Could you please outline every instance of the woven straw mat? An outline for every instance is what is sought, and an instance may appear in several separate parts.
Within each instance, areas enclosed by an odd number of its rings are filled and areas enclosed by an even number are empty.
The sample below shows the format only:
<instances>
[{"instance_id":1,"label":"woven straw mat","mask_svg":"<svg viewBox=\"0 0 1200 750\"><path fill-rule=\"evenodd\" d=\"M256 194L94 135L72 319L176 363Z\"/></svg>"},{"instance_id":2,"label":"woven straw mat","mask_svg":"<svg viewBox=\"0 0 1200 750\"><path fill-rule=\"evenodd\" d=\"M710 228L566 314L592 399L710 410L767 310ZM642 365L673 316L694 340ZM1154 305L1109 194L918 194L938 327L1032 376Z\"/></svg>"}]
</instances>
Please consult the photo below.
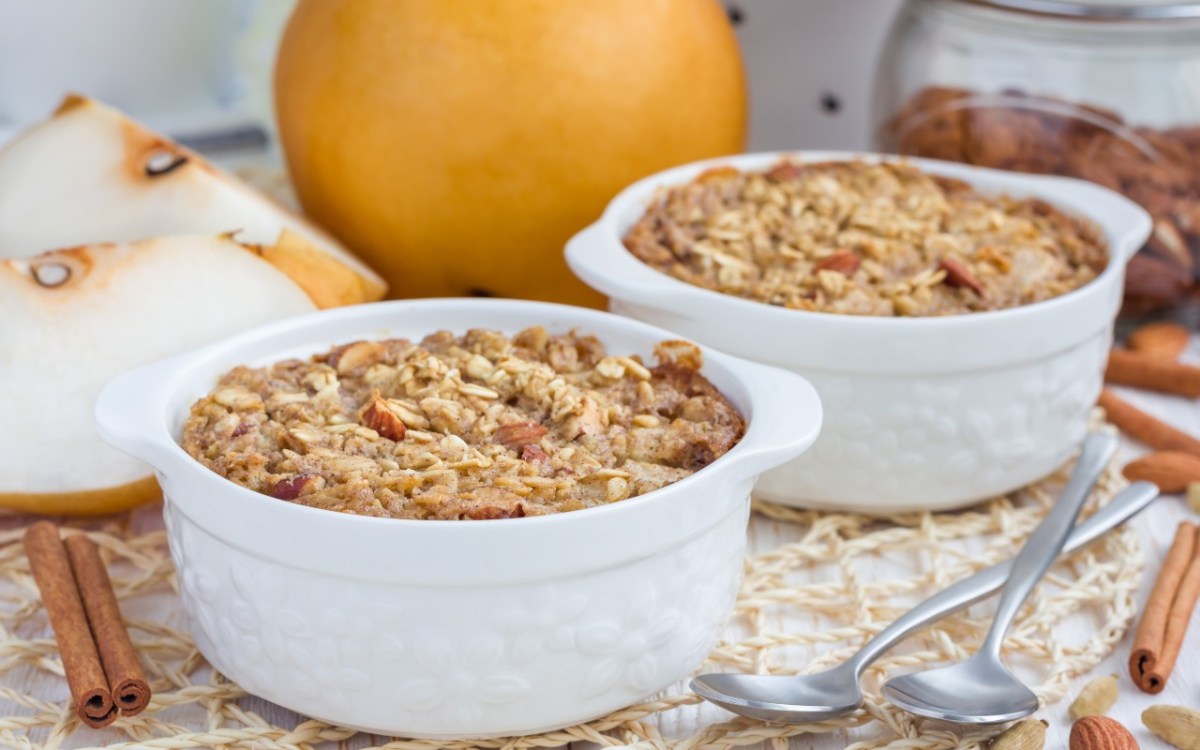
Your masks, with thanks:
<instances>
[{"instance_id":1,"label":"woven straw mat","mask_svg":"<svg viewBox=\"0 0 1200 750\"><path fill-rule=\"evenodd\" d=\"M923 724L880 699L879 688L886 676L965 658L980 643L994 605L985 603L918 633L871 667L864 677L866 707L844 718L810 725L771 725L735 717L700 701L681 683L646 702L589 723L537 736L469 742L438 742L379 738L310 720L248 694L209 667L186 632L158 507L86 527L103 549L132 635L156 694L147 711L100 731L82 726L70 710L63 669L20 542L22 528L11 518L0 542L0 747L37 749L94 747L137 748L388 748L418 750L437 748L537 748L580 747L680 748L789 747L790 738L824 747L928 749L977 746L997 729L961 733L943 724ZM963 512L872 518L854 514L801 511L756 501L750 529L753 555L747 558L734 616L702 671L813 672L838 663L912 604L946 584L1011 555L1039 521L1065 479L1063 471L1036 485ZM1007 659L1046 702L1060 700L1069 681L1092 668L1109 653L1131 623L1143 558L1132 529L1122 529L1061 560L1031 598L1006 641ZM1103 504L1124 484L1112 466L1098 484L1090 505ZM1071 641L1064 634L1064 622L1074 622Z\"/></svg>"}]
</instances>

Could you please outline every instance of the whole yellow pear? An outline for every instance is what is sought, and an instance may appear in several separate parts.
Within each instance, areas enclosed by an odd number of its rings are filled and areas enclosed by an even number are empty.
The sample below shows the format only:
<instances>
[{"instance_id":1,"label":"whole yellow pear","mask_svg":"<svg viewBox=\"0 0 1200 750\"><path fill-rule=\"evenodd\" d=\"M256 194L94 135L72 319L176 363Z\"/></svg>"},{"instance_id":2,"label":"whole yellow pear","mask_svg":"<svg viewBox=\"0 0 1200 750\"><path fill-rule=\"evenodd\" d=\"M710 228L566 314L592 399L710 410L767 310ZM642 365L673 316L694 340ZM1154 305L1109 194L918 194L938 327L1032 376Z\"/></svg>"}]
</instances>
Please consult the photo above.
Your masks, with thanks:
<instances>
[{"instance_id":1,"label":"whole yellow pear","mask_svg":"<svg viewBox=\"0 0 1200 750\"><path fill-rule=\"evenodd\" d=\"M602 299L570 275L561 254L568 237L595 219L614 193L638 178L672 165L743 150L746 126L744 71L734 34L718 0L300 0L283 36L274 77L279 131L290 171L303 208L385 277L393 296L495 295L598 305Z\"/></svg>"}]
</instances>

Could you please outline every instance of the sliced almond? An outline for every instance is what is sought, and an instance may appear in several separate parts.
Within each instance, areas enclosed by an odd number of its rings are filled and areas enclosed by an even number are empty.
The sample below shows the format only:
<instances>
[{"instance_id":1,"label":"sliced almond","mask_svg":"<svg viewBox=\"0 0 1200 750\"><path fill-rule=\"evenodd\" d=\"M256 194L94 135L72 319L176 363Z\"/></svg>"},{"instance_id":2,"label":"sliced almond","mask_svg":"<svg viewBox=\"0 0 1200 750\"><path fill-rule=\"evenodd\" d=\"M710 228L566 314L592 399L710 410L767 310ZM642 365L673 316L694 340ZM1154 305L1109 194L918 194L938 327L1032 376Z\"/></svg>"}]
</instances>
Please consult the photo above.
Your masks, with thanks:
<instances>
[{"instance_id":1,"label":"sliced almond","mask_svg":"<svg viewBox=\"0 0 1200 750\"><path fill-rule=\"evenodd\" d=\"M839 250L816 263L814 267L814 271L828 270L840 273L848 277L853 275L861 265L861 260L858 255L848 250Z\"/></svg>"},{"instance_id":2,"label":"sliced almond","mask_svg":"<svg viewBox=\"0 0 1200 750\"><path fill-rule=\"evenodd\" d=\"M522 446L521 453L522 460L529 462L549 460L549 456L539 445L532 443Z\"/></svg>"},{"instance_id":3,"label":"sliced almond","mask_svg":"<svg viewBox=\"0 0 1200 750\"><path fill-rule=\"evenodd\" d=\"M369 366L382 360L385 354L385 347L378 342L359 341L343 347L336 351L331 363L337 370L339 374L346 374Z\"/></svg>"},{"instance_id":4,"label":"sliced almond","mask_svg":"<svg viewBox=\"0 0 1200 750\"><path fill-rule=\"evenodd\" d=\"M376 393L362 413L362 423L386 438L395 441L403 440L408 429L401 418L389 408L387 401Z\"/></svg>"},{"instance_id":5,"label":"sliced almond","mask_svg":"<svg viewBox=\"0 0 1200 750\"><path fill-rule=\"evenodd\" d=\"M954 288L968 288L980 297L984 297L984 289L980 283L962 263L952 258L946 257L939 261L938 268L946 273L945 283Z\"/></svg>"},{"instance_id":6,"label":"sliced almond","mask_svg":"<svg viewBox=\"0 0 1200 750\"><path fill-rule=\"evenodd\" d=\"M548 429L540 423L532 421L522 421L499 426L493 436L495 441L514 451L519 450L526 446L538 443L547 433Z\"/></svg>"}]
</instances>

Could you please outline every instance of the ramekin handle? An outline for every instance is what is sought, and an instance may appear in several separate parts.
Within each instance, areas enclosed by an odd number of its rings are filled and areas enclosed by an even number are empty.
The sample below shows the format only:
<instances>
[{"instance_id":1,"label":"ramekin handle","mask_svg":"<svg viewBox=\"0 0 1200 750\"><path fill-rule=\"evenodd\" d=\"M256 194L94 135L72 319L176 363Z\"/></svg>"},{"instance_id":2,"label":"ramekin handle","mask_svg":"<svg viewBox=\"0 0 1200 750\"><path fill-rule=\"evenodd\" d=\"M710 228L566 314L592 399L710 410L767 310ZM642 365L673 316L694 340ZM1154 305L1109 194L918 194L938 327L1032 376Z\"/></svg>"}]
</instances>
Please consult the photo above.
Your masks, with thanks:
<instances>
[{"instance_id":1,"label":"ramekin handle","mask_svg":"<svg viewBox=\"0 0 1200 750\"><path fill-rule=\"evenodd\" d=\"M686 298L676 294L671 286L685 283L661 273L641 262L625 249L615 231L605 219L601 219L572 236L565 246L565 259L572 272L587 285L611 298L670 310L674 304L687 305Z\"/></svg>"},{"instance_id":2,"label":"ramekin handle","mask_svg":"<svg viewBox=\"0 0 1200 750\"><path fill-rule=\"evenodd\" d=\"M1113 230L1113 253L1127 263L1143 246L1150 236L1154 228L1153 219L1147 211L1133 201L1113 191L1104 189L1105 193L1102 210L1107 222L1111 222Z\"/></svg>"},{"instance_id":3,"label":"ramekin handle","mask_svg":"<svg viewBox=\"0 0 1200 750\"><path fill-rule=\"evenodd\" d=\"M817 440L823 420L823 408L816 390L808 380L798 374L776 367L744 362L743 380L751 393L750 425L743 439L746 450L739 455L748 476L756 476L798 457Z\"/></svg>"},{"instance_id":4,"label":"ramekin handle","mask_svg":"<svg viewBox=\"0 0 1200 750\"><path fill-rule=\"evenodd\" d=\"M1122 264L1128 262L1142 247L1150 236L1154 226L1153 219L1145 209L1127 197L1107 187L1075 178L1039 176L1041 180L1060 183L1066 186L1063 196L1072 199L1067 205L1073 205L1078 213L1093 216L1109 236L1113 254Z\"/></svg>"},{"instance_id":5,"label":"ramekin handle","mask_svg":"<svg viewBox=\"0 0 1200 750\"><path fill-rule=\"evenodd\" d=\"M167 359L129 371L108 382L102 389L95 403L93 414L99 434L110 445L159 469L172 441L165 419L172 375L179 370L180 356Z\"/></svg>"}]
</instances>

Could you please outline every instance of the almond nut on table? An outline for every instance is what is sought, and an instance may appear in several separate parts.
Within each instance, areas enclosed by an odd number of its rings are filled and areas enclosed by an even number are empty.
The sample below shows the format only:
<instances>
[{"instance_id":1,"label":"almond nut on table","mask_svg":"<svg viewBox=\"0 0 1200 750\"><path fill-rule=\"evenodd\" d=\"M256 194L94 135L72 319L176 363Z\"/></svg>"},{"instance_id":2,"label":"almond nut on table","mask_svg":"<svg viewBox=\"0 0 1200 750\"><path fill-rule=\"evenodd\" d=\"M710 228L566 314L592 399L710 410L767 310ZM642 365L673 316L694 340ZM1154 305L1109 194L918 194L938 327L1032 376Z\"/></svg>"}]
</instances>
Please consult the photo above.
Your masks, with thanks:
<instances>
[{"instance_id":1,"label":"almond nut on table","mask_svg":"<svg viewBox=\"0 0 1200 750\"><path fill-rule=\"evenodd\" d=\"M1123 470L1124 476L1131 481L1149 481L1156 484L1163 493L1179 493L1185 491L1190 483L1200 481L1200 456L1178 451L1161 451L1146 455L1127 464Z\"/></svg>"},{"instance_id":2,"label":"almond nut on table","mask_svg":"<svg viewBox=\"0 0 1200 750\"><path fill-rule=\"evenodd\" d=\"M1087 716L1076 722L1072 727L1069 738L1069 750L1138 750L1140 746L1128 729L1117 721L1105 716Z\"/></svg>"}]
</instances>

